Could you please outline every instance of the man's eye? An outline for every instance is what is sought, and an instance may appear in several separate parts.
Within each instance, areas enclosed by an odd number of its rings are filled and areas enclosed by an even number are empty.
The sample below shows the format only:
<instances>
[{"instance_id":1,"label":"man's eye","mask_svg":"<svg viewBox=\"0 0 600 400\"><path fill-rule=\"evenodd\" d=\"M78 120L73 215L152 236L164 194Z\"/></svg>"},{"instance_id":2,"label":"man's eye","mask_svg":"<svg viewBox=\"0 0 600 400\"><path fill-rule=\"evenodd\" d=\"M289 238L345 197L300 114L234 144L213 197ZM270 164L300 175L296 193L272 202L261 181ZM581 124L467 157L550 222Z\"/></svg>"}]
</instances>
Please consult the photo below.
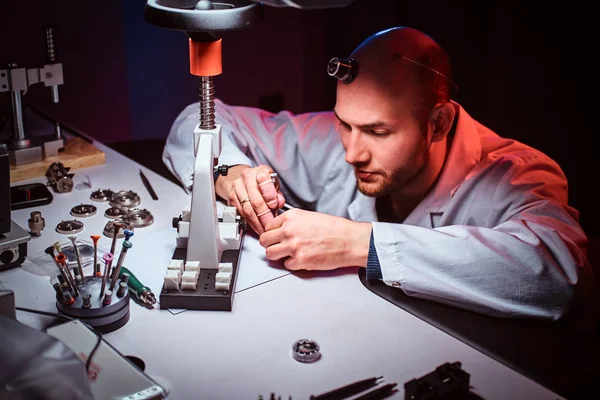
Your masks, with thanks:
<instances>
[{"instance_id":1,"label":"man's eye","mask_svg":"<svg viewBox=\"0 0 600 400\"><path fill-rule=\"evenodd\" d=\"M386 130L371 130L371 134L378 136L385 136L389 134L390 134L390 132Z\"/></svg>"}]
</instances>

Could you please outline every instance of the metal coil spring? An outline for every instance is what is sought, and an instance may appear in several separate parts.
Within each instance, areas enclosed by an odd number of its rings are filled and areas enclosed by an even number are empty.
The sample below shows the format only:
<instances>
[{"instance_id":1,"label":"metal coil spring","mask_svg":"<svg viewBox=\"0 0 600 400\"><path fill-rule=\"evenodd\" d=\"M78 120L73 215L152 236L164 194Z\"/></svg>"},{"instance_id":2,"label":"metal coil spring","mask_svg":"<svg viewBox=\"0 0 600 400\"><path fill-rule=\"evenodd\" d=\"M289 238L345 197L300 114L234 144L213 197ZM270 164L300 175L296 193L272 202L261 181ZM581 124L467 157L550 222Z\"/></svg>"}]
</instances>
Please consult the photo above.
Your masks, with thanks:
<instances>
[{"instance_id":1,"label":"metal coil spring","mask_svg":"<svg viewBox=\"0 0 600 400\"><path fill-rule=\"evenodd\" d=\"M214 81L214 77L207 77L203 76L199 78L201 79L200 89L200 128L205 129L215 129L215 107L214 102L215 96Z\"/></svg>"}]
</instances>

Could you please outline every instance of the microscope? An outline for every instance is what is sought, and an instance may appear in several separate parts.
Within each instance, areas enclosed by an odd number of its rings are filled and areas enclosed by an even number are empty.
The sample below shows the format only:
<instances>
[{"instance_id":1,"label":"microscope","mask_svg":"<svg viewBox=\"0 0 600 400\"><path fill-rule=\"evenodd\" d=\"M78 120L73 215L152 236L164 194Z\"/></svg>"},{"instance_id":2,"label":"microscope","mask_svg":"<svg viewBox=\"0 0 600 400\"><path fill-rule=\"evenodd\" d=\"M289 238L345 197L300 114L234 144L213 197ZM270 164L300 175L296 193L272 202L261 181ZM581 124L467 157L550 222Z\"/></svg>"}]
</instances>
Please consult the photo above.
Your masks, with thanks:
<instances>
[{"instance_id":1,"label":"microscope","mask_svg":"<svg viewBox=\"0 0 600 400\"><path fill-rule=\"evenodd\" d=\"M145 20L154 25L168 29L184 31L189 38L190 73L200 78L200 100L199 121L193 132L195 163L190 210L184 210L181 215L173 219L173 226L177 228L177 245L172 259L168 267L160 297L160 308L231 311L239 257L243 236L243 222L234 207L224 207L221 219L218 215L214 183L216 175L227 175L227 166L217 166L221 148L221 126L215 122L214 100L215 96L214 77L222 73L222 36L227 32L249 28L264 20L263 5L308 9L342 7L347 5L353 0L280 0L258 1L230 0L225 2L205 0L148 0L145 7Z\"/></svg>"},{"instance_id":2,"label":"microscope","mask_svg":"<svg viewBox=\"0 0 600 400\"><path fill-rule=\"evenodd\" d=\"M49 157L56 156L58 152L65 144L61 134L61 128L57 121L55 125L55 132L48 135L28 138L26 136L23 118L23 109L22 98L31 85L41 83L50 88L52 103L59 103L59 94L58 87L63 84L63 75L62 64L56 61L55 27L50 26L44 27L47 51L47 62L42 68L24 68L15 63L10 63L7 69L0 70L0 92L10 92L12 108L12 131L13 135L6 143L9 150L10 165L19 166L41 161Z\"/></svg>"}]
</instances>

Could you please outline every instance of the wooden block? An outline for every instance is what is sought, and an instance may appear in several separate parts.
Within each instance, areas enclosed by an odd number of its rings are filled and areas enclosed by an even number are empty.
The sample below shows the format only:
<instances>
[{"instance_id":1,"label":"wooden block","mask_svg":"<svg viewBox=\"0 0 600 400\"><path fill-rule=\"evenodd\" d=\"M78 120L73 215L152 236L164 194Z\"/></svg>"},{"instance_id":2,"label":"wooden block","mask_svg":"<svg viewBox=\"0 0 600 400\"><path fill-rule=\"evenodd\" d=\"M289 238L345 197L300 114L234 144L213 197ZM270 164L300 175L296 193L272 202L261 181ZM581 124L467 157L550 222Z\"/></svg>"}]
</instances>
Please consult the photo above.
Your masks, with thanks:
<instances>
[{"instance_id":1,"label":"wooden block","mask_svg":"<svg viewBox=\"0 0 600 400\"><path fill-rule=\"evenodd\" d=\"M77 137L67 138L63 151L62 149L57 156L50 157L38 162L17 166L10 166L10 182L12 183L39 177L44 177L49 166L54 162L61 162L66 168L71 167L70 172L77 169L104 164L106 160L106 154L82 138Z\"/></svg>"}]
</instances>

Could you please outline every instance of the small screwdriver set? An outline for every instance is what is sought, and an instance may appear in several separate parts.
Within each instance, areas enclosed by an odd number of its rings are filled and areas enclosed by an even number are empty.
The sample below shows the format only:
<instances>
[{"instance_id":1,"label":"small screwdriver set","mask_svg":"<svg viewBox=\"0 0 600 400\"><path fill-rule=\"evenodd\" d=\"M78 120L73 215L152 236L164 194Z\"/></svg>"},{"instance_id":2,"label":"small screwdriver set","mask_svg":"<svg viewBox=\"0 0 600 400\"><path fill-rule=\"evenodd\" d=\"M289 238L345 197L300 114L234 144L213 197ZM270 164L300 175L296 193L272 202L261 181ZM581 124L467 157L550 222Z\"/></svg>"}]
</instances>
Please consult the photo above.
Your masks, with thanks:
<instances>
[{"instance_id":1,"label":"small screwdriver set","mask_svg":"<svg viewBox=\"0 0 600 400\"><path fill-rule=\"evenodd\" d=\"M148 306L153 306L156 302L154 294L133 275L130 270L124 267L124 261L128 250L132 248L132 244L130 240L134 232L124 228L123 233L125 238L116 263L113 263L118 236L115 231L110 251L103 254L102 258L103 268L98 256L98 245L99 235L90 236L93 242L93 273L84 275L82 251L90 247L77 241L77 236L69 236L72 246L61 245L58 241L49 247L45 251L52 259L58 270L57 281L52 283L56 293L56 305L58 310L67 316L81 320L102 333L107 333L118 329L127 323L129 319L129 313L130 291L134 294L139 301ZM121 226L115 226L115 230L119 230ZM69 262L74 258L76 262Z\"/></svg>"}]
</instances>

